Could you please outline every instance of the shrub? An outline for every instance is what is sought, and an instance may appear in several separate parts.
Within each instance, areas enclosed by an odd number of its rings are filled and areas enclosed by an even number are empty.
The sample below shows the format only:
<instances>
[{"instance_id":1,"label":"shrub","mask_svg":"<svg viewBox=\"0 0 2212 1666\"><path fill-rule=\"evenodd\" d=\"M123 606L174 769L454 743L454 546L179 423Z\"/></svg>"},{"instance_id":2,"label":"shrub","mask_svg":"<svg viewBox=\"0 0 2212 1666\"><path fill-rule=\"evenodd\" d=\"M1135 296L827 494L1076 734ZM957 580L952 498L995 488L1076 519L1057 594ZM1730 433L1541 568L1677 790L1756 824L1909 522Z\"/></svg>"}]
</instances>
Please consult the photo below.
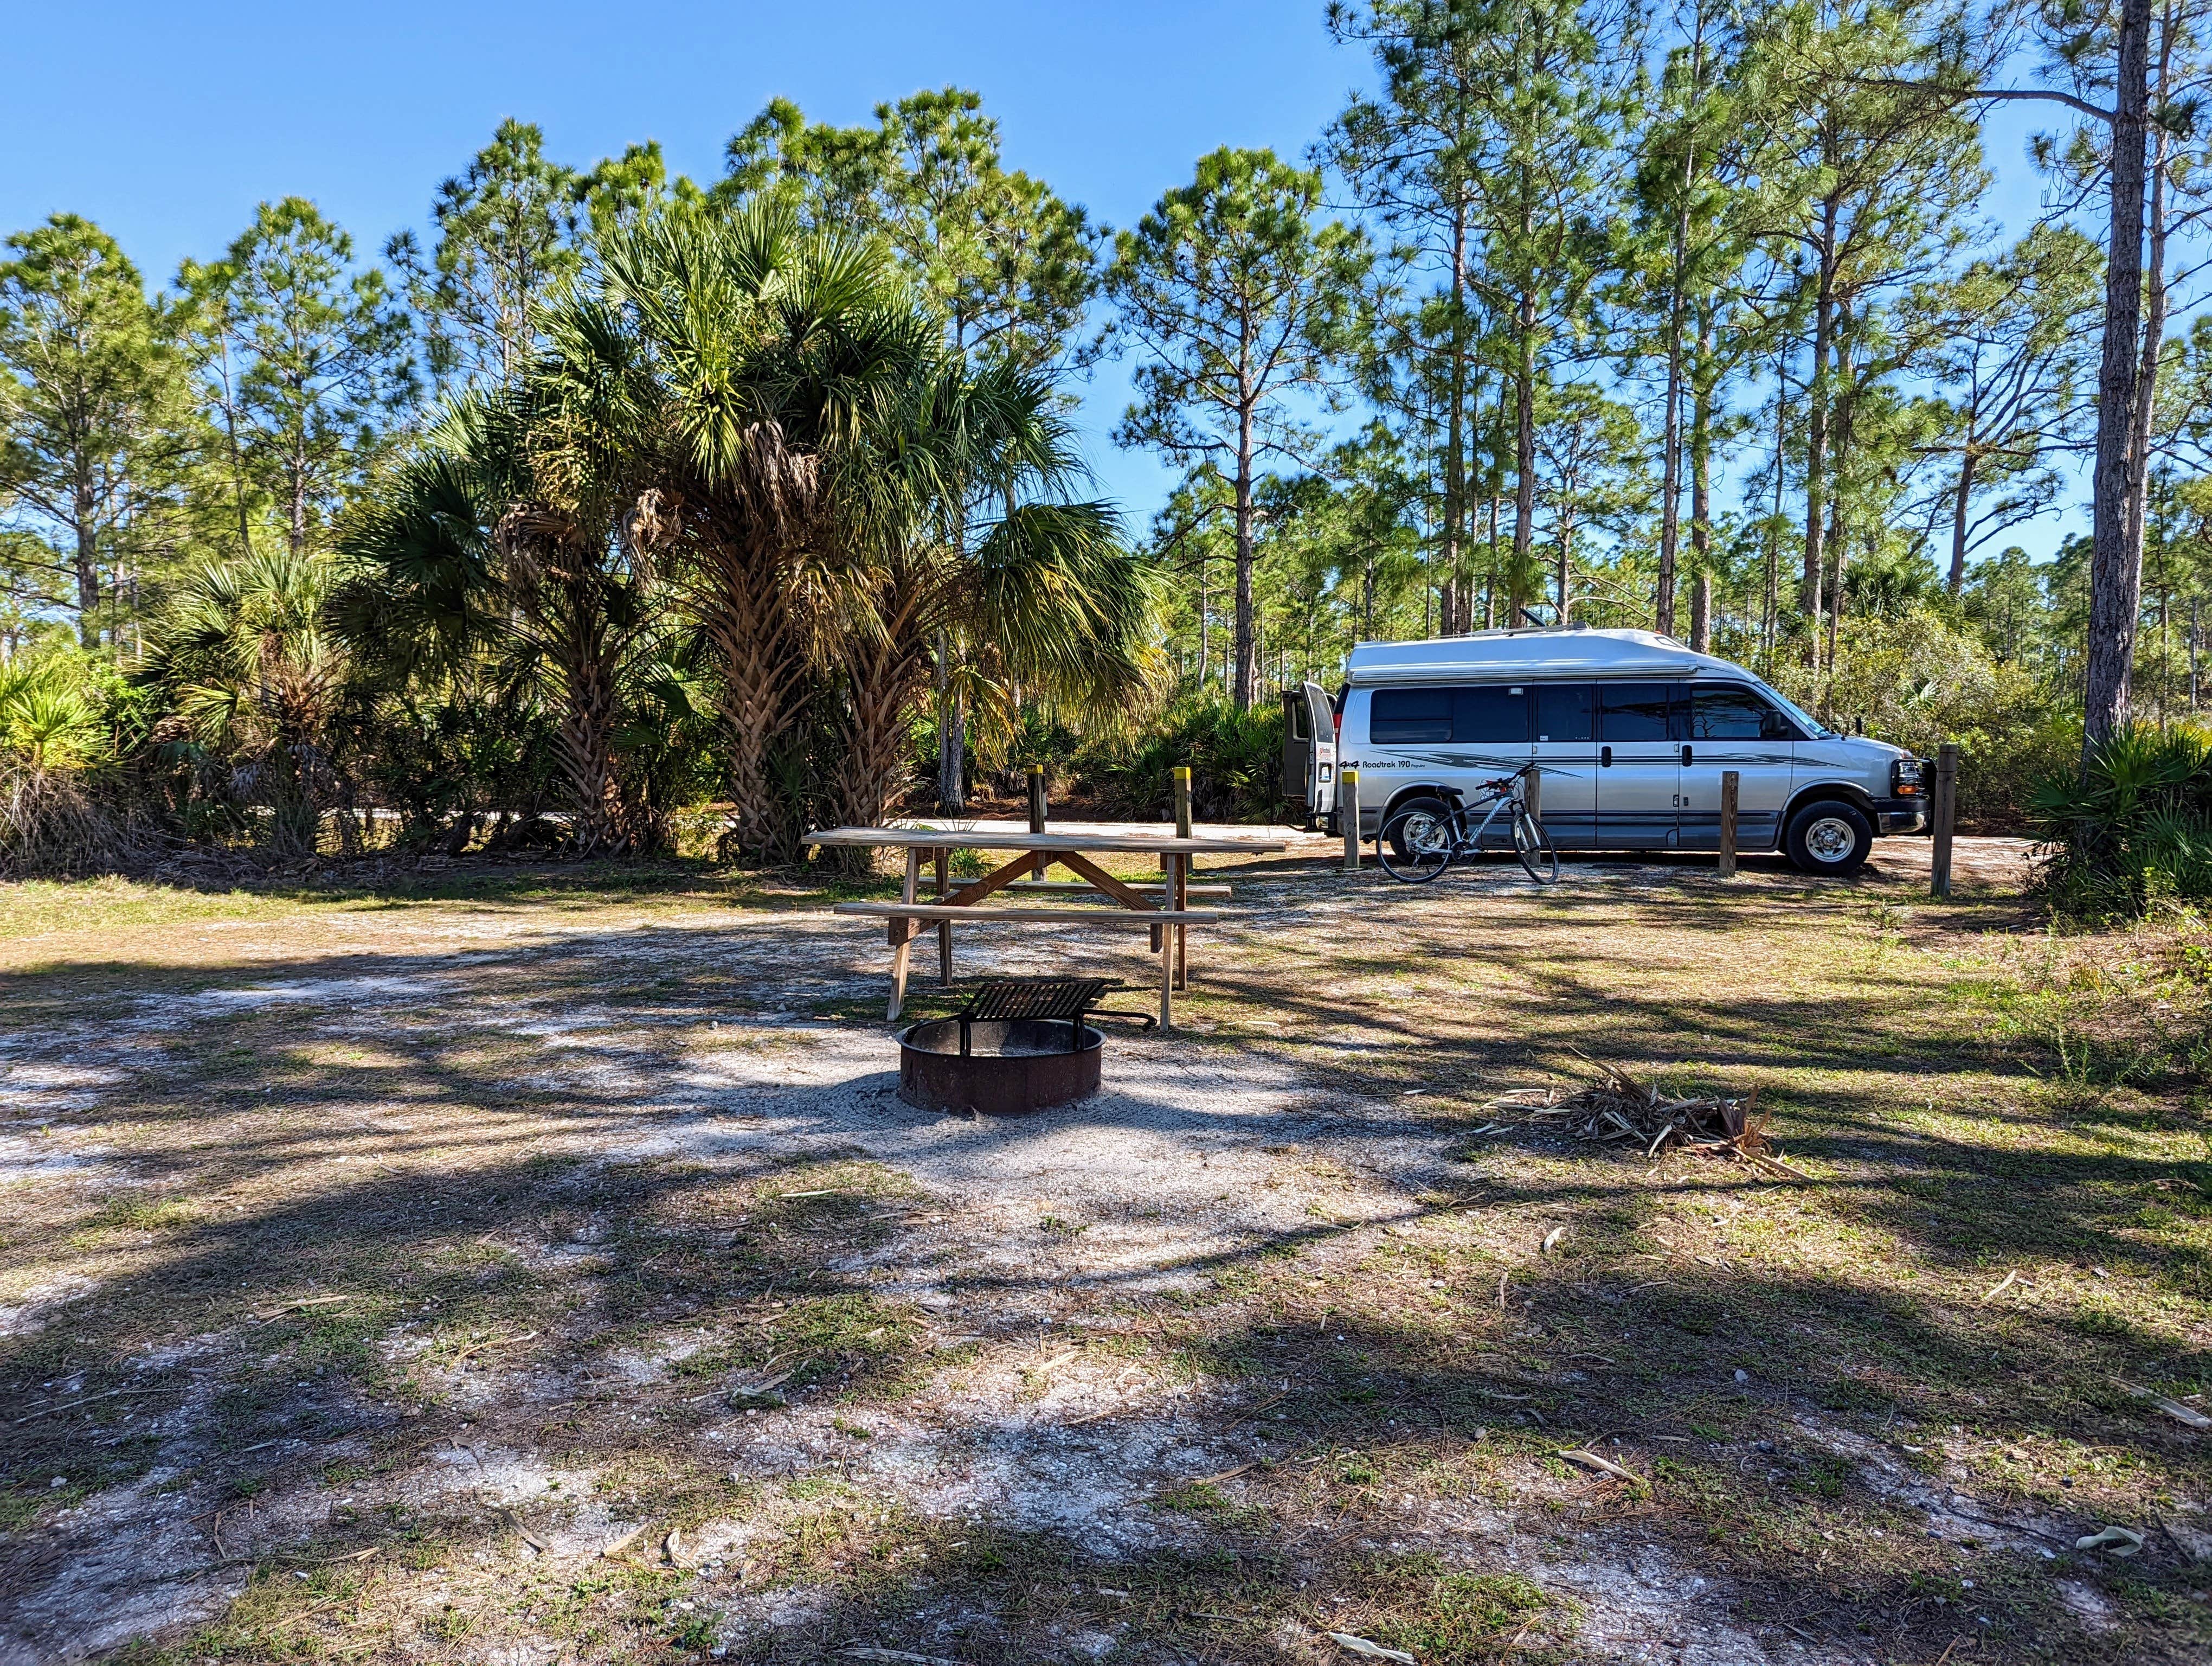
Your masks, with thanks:
<instances>
[{"instance_id":1,"label":"shrub","mask_svg":"<svg viewBox=\"0 0 2212 1666\"><path fill-rule=\"evenodd\" d=\"M1194 818L1218 822L1271 822L1281 818L1282 712L1273 702L1242 713L1219 696L1201 695L1176 701L1150 732L1103 746L1082 761L1082 775L1109 815L1127 819L1156 821L1171 814L1170 770L1179 764L1191 767Z\"/></svg>"},{"instance_id":2,"label":"shrub","mask_svg":"<svg viewBox=\"0 0 2212 1666\"><path fill-rule=\"evenodd\" d=\"M130 843L122 825L94 793L94 774L112 763L108 732L99 713L99 693L87 665L76 655L64 654L0 668L0 873L11 877L79 874L118 865Z\"/></svg>"},{"instance_id":3,"label":"shrub","mask_svg":"<svg viewBox=\"0 0 2212 1666\"><path fill-rule=\"evenodd\" d=\"M2056 904L2071 912L2095 915L2141 914L2162 902L2212 897L2212 734L2195 727L2179 726L2166 731L2131 727L2118 732L2091 753L2084 769L2063 769L2045 777L2034 793L2034 821L2046 848L2038 881Z\"/></svg>"},{"instance_id":4,"label":"shrub","mask_svg":"<svg viewBox=\"0 0 2212 1666\"><path fill-rule=\"evenodd\" d=\"M1836 666L1826 675L1794 666L1777 668L1776 685L1841 730L1856 729L1931 758L1943 742L1958 742L1962 751L1958 807L1962 820L2014 824L2029 813L2036 783L2079 757L2080 715L2068 708L2054 712L2051 690L2021 666L1996 662L1980 641L1931 606L1911 605L1889 616L1847 618L1842 626Z\"/></svg>"}]
</instances>

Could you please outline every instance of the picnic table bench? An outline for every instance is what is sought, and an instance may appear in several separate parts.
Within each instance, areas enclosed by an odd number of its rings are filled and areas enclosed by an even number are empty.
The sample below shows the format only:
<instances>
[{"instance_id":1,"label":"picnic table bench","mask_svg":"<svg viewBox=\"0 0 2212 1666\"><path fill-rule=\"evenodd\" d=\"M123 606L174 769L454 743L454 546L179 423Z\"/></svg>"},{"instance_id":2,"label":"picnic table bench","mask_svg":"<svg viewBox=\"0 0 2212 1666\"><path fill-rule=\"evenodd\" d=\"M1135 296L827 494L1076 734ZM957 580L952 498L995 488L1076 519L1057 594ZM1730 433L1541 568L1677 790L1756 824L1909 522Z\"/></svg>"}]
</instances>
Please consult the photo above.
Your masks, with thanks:
<instances>
[{"instance_id":1,"label":"picnic table bench","mask_svg":"<svg viewBox=\"0 0 2212 1666\"><path fill-rule=\"evenodd\" d=\"M902 896L897 903L851 902L835 904L835 913L885 919L893 958L887 1018L896 1019L904 1004L911 940L931 922L938 926L941 981L951 980L953 923L1073 926L1079 928L1148 928L1161 958L1160 1028L1170 1026L1172 991L1188 986L1188 930L1231 916L1220 909L1190 908L1192 894L1227 894L1227 885L1191 886L1191 859L1205 854L1273 854L1286 848L1281 842L1179 836L1173 832L1055 833L927 828L842 827L810 834L804 842L827 847L899 848L906 854ZM950 876L950 853L961 849L1018 853L994 871L954 891ZM1115 906L976 906L997 892L1017 888L1031 895L1103 897ZM1158 857L1167 871L1161 879L1124 880L1109 873L1092 858L1115 853ZM927 903L920 898L921 859L925 850L933 854L935 896ZM1080 876L1077 882L1025 879L1056 862Z\"/></svg>"}]
</instances>

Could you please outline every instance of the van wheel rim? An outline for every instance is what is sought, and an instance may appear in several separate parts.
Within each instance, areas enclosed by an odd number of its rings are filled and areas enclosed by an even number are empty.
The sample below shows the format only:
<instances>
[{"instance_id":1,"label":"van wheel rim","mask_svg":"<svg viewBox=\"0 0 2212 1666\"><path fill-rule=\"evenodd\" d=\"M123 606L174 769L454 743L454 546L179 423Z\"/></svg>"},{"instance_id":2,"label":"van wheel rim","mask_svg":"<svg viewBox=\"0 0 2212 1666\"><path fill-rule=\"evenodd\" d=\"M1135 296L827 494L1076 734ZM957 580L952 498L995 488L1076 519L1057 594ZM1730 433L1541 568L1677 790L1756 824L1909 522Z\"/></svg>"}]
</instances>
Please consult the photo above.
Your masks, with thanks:
<instances>
[{"instance_id":1,"label":"van wheel rim","mask_svg":"<svg viewBox=\"0 0 2212 1666\"><path fill-rule=\"evenodd\" d=\"M1816 860L1825 863L1839 862L1848 858L1856 844L1856 831L1842 818L1825 817L1814 822L1808 830L1805 839L1808 850Z\"/></svg>"}]
</instances>

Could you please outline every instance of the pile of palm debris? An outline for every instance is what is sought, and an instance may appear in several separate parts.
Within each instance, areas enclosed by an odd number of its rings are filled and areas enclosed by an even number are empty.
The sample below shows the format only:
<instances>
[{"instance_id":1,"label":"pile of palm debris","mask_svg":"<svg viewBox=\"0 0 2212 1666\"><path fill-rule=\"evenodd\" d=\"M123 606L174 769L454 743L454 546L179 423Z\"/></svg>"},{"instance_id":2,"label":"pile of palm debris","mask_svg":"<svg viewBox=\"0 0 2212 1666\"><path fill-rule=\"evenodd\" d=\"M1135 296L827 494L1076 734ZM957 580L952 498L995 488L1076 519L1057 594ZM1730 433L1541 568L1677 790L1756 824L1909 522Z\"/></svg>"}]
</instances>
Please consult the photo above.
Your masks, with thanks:
<instances>
[{"instance_id":1,"label":"pile of palm debris","mask_svg":"<svg viewBox=\"0 0 2212 1666\"><path fill-rule=\"evenodd\" d=\"M1648 1159L1675 1147L1743 1162L1762 1172L1808 1183L1814 1177L1781 1161L1765 1130L1768 1117L1756 1110L1756 1091L1742 1099L1709 1094L1672 1097L1655 1082L1641 1083L1621 1067L1595 1061L1601 1079L1568 1093L1555 1088L1516 1090L1492 1101L1486 1109L1493 1112L1516 1112L1525 1124L1558 1126L1582 1139L1601 1143L1636 1142Z\"/></svg>"}]
</instances>

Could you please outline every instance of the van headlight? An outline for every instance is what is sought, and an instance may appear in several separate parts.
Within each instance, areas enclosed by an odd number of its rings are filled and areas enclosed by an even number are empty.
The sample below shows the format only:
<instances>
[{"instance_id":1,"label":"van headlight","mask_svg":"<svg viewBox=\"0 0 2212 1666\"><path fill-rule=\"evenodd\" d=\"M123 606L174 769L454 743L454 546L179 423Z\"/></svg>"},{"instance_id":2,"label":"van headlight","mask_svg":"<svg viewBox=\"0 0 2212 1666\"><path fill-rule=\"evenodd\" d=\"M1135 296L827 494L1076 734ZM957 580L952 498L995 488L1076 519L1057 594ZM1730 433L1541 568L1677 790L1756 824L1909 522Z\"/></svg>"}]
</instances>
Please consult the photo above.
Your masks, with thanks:
<instances>
[{"instance_id":1,"label":"van headlight","mask_svg":"<svg viewBox=\"0 0 2212 1666\"><path fill-rule=\"evenodd\" d=\"M1923 773L1925 761L1917 757L1905 757L1893 761L1891 766L1892 796L1902 798L1922 796L1924 793Z\"/></svg>"}]
</instances>

